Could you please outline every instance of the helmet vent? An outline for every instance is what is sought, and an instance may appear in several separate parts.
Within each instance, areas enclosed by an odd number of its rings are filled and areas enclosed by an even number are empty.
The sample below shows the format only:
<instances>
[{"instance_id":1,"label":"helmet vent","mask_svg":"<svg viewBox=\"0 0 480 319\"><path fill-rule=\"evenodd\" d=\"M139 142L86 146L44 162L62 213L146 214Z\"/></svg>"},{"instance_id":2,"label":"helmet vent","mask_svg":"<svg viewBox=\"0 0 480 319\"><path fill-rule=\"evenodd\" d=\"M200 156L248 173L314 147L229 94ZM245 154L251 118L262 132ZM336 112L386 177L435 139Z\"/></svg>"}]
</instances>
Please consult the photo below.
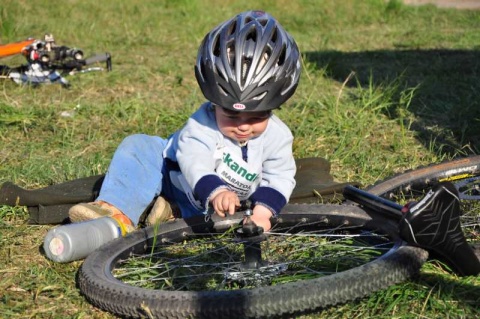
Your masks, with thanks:
<instances>
[{"instance_id":1,"label":"helmet vent","mask_svg":"<svg viewBox=\"0 0 480 319\"><path fill-rule=\"evenodd\" d=\"M291 89L291 88L294 84L294 76L291 76L287 78L283 86L282 87L280 94L282 95L286 92Z\"/></svg>"},{"instance_id":2,"label":"helmet vent","mask_svg":"<svg viewBox=\"0 0 480 319\"><path fill-rule=\"evenodd\" d=\"M206 65L202 63L201 65L200 63L200 70L199 74L200 73L202 77L204 77L206 73L205 66Z\"/></svg>"},{"instance_id":3,"label":"helmet vent","mask_svg":"<svg viewBox=\"0 0 480 319\"><path fill-rule=\"evenodd\" d=\"M227 47L227 54L228 62L231 68L233 68L235 64L235 49L233 41L230 46Z\"/></svg>"},{"instance_id":4,"label":"helmet vent","mask_svg":"<svg viewBox=\"0 0 480 319\"><path fill-rule=\"evenodd\" d=\"M275 43L276 41L277 43L278 34L278 30L279 29L275 28L273 33L271 37L271 41Z\"/></svg>"},{"instance_id":5,"label":"helmet vent","mask_svg":"<svg viewBox=\"0 0 480 319\"><path fill-rule=\"evenodd\" d=\"M267 25L268 21L267 19L258 19L257 21L264 27Z\"/></svg>"},{"instance_id":6,"label":"helmet vent","mask_svg":"<svg viewBox=\"0 0 480 319\"><path fill-rule=\"evenodd\" d=\"M251 59L245 59L243 60L242 69L242 85L245 85L247 73L250 68L251 63Z\"/></svg>"},{"instance_id":7,"label":"helmet vent","mask_svg":"<svg viewBox=\"0 0 480 319\"><path fill-rule=\"evenodd\" d=\"M213 72L223 79L224 81L228 82L228 79L224 72L222 72L214 63L213 68Z\"/></svg>"},{"instance_id":8,"label":"helmet vent","mask_svg":"<svg viewBox=\"0 0 480 319\"><path fill-rule=\"evenodd\" d=\"M219 90L219 92L225 96L228 96L228 90L225 88L219 83L217 83Z\"/></svg>"},{"instance_id":9,"label":"helmet vent","mask_svg":"<svg viewBox=\"0 0 480 319\"><path fill-rule=\"evenodd\" d=\"M248 34L247 34L245 39L246 41L250 40L254 42L256 42L257 38L257 33L255 28L252 28Z\"/></svg>"},{"instance_id":10,"label":"helmet vent","mask_svg":"<svg viewBox=\"0 0 480 319\"><path fill-rule=\"evenodd\" d=\"M259 62L257 69L255 73L255 75L258 75L263 69L265 65L269 59L272 53L270 49L271 48L267 48L266 52L264 52Z\"/></svg>"},{"instance_id":11,"label":"helmet vent","mask_svg":"<svg viewBox=\"0 0 480 319\"><path fill-rule=\"evenodd\" d=\"M236 31L237 27L237 22L234 20L233 20L228 29L227 34L229 36L233 35Z\"/></svg>"},{"instance_id":12,"label":"helmet vent","mask_svg":"<svg viewBox=\"0 0 480 319\"><path fill-rule=\"evenodd\" d=\"M267 91L264 92L254 97L253 96L253 100L261 100L266 96L267 92Z\"/></svg>"},{"instance_id":13,"label":"helmet vent","mask_svg":"<svg viewBox=\"0 0 480 319\"><path fill-rule=\"evenodd\" d=\"M218 37L215 37L214 42L212 46L213 55L216 57L219 57L220 55L220 46Z\"/></svg>"},{"instance_id":14,"label":"helmet vent","mask_svg":"<svg viewBox=\"0 0 480 319\"><path fill-rule=\"evenodd\" d=\"M277 65L279 65L280 66L284 64L286 57L286 47L287 46L283 45L282 49L278 58Z\"/></svg>"}]
</instances>

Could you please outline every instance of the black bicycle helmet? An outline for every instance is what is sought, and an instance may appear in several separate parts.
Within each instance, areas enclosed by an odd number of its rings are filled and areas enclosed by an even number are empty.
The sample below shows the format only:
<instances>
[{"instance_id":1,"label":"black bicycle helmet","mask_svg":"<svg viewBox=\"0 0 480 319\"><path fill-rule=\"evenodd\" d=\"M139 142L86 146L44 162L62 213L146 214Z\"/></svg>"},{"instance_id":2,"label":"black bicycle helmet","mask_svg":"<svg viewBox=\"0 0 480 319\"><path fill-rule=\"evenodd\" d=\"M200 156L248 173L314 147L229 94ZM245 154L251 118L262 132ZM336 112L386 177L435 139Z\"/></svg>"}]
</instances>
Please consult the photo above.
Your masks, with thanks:
<instances>
[{"instance_id":1,"label":"black bicycle helmet","mask_svg":"<svg viewBox=\"0 0 480 319\"><path fill-rule=\"evenodd\" d=\"M299 50L294 40L272 16L262 11L248 11L239 14L233 18L221 24L206 35L199 49L195 69L196 78L205 97L214 104L218 105L230 110L252 112L272 110L279 107L292 96L297 87L301 70Z\"/></svg>"}]
</instances>

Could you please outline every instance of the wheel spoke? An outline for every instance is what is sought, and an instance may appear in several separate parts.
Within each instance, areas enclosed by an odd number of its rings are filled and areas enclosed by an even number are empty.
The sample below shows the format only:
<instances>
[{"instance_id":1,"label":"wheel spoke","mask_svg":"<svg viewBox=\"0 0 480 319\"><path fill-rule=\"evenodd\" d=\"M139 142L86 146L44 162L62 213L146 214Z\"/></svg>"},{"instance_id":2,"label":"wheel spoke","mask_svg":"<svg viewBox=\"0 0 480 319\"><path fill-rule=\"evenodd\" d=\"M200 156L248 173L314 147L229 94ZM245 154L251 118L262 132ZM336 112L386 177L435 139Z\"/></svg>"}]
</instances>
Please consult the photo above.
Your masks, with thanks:
<instances>
[{"instance_id":1,"label":"wheel spoke","mask_svg":"<svg viewBox=\"0 0 480 319\"><path fill-rule=\"evenodd\" d=\"M224 234L204 234L200 236L194 236L180 242L164 242L153 250L148 248L146 254L134 255L118 264L114 272L116 278L134 286L166 290L230 290L240 289L250 286L277 285L276 284L320 277L365 264L389 251L393 245L389 239L382 235L350 226L340 225L336 227L325 228L324 223L301 223L284 227L276 224L267 235L267 240L262 243L262 264L255 269L246 269L243 265L244 255L243 244L233 237L234 233L230 232L231 237Z\"/></svg>"}]
</instances>

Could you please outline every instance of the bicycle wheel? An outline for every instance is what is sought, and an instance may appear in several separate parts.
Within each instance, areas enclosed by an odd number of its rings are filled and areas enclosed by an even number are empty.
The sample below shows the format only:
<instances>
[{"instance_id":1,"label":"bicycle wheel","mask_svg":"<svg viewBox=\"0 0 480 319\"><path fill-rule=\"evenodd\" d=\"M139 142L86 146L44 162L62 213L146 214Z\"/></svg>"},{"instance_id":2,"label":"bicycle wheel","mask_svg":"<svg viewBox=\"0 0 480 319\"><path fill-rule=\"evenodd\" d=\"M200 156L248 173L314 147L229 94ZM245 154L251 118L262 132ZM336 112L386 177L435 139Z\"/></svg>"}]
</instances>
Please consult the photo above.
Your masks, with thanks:
<instances>
[{"instance_id":1,"label":"bicycle wheel","mask_svg":"<svg viewBox=\"0 0 480 319\"><path fill-rule=\"evenodd\" d=\"M405 245L398 235L397 225L387 219L373 218L358 206L294 204L286 206L281 215L273 221L271 230L260 244L262 263L254 267L245 267L245 250L243 240L236 239L234 230L244 217L238 214L222 219L215 215L207 221L201 216L160 225L157 229L150 227L140 230L107 244L87 257L79 273L79 285L82 292L91 303L107 311L126 317L175 318L247 318L272 317L312 310L362 297L415 275L428 256L424 250Z\"/></svg>"},{"instance_id":2,"label":"bicycle wheel","mask_svg":"<svg viewBox=\"0 0 480 319\"><path fill-rule=\"evenodd\" d=\"M468 242L477 248L476 252L478 256L478 245L480 238L480 156L472 156L412 170L398 175L378 183L366 190L371 193L399 203L407 203L413 201L417 201L424 197L425 193L432 188L432 186L439 182L448 181L452 182L458 190L460 194L462 215L461 220L462 228Z\"/></svg>"}]
</instances>

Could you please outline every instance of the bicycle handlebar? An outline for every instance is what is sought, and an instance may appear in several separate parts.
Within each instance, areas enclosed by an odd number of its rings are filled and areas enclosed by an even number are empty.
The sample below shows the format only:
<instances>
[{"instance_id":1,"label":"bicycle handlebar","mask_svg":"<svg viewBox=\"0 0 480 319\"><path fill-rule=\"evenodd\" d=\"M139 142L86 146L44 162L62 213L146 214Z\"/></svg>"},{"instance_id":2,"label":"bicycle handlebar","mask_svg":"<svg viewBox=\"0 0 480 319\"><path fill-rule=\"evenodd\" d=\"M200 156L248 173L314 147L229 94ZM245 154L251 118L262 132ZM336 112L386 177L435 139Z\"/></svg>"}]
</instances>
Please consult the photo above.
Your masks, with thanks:
<instances>
[{"instance_id":1,"label":"bicycle handlebar","mask_svg":"<svg viewBox=\"0 0 480 319\"><path fill-rule=\"evenodd\" d=\"M106 62L107 70L110 71L111 71L112 67L111 62L111 55L108 53L104 53L102 54L97 54L86 59L85 60L85 65L88 65L96 63Z\"/></svg>"}]
</instances>

